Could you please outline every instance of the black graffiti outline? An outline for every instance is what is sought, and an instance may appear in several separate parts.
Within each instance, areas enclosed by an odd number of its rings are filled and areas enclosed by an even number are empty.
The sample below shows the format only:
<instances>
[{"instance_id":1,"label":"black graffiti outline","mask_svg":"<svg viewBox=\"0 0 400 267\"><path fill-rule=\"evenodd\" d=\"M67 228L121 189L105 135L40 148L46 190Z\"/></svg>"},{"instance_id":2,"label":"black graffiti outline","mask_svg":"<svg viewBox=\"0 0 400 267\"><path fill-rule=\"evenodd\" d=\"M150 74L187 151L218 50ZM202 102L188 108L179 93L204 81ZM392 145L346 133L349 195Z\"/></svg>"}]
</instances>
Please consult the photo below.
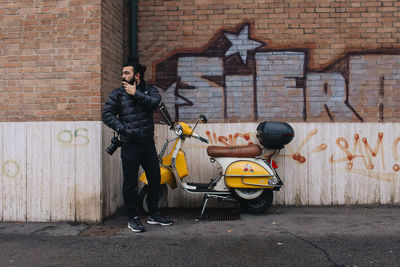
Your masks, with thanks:
<instances>
[{"instance_id":1,"label":"black graffiti outline","mask_svg":"<svg viewBox=\"0 0 400 267\"><path fill-rule=\"evenodd\" d=\"M183 106L193 106L194 103L179 93L179 89L187 90L191 90L196 89L196 87L188 85L184 83L181 83L181 78L179 77L178 76L177 81L174 90L174 96L184 101L184 103L179 104L179 102L177 101L175 101L175 121L179 121L179 108Z\"/></svg>"}]
</instances>

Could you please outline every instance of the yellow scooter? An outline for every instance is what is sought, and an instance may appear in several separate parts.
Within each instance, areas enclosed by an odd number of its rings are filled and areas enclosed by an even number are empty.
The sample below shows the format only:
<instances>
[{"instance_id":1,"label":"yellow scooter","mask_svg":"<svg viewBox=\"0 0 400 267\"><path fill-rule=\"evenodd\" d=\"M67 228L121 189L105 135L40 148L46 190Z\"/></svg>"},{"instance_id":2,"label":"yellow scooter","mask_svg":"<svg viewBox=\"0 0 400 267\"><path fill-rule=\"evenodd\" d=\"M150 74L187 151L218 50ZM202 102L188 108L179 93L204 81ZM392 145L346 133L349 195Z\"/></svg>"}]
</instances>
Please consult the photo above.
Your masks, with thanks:
<instances>
[{"instance_id":1,"label":"yellow scooter","mask_svg":"<svg viewBox=\"0 0 400 267\"><path fill-rule=\"evenodd\" d=\"M161 184L159 206L163 204L167 197L167 184L173 189L178 187L190 193L203 194L203 201L200 219L203 215L209 198L228 200L237 200L246 211L256 214L265 212L272 204L274 190L279 191L283 184L273 165L273 159L285 145L289 143L294 137L294 130L289 124L282 122L261 122L257 128L257 137L264 148L256 144L229 147L219 146L208 146L207 153L212 163L217 163L222 171L208 183L197 183L183 182L189 174L184 151L181 149L186 139L192 137L208 144L208 140L196 134L194 130L199 122L206 123L207 119L204 115L200 115L199 120L193 129L184 122L173 123L164 104L160 105L160 110L164 117L168 126L175 132L176 138L165 141L159 155L161 176ZM142 188L139 195L140 206L144 212L148 212L147 203L147 197L148 189L146 176L144 172L139 179L145 184ZM266 149L276 149L268 160L263 158ZM175 142L169 155L164 156L167 147L170 142Z\"/></svg>"}]
</instances>

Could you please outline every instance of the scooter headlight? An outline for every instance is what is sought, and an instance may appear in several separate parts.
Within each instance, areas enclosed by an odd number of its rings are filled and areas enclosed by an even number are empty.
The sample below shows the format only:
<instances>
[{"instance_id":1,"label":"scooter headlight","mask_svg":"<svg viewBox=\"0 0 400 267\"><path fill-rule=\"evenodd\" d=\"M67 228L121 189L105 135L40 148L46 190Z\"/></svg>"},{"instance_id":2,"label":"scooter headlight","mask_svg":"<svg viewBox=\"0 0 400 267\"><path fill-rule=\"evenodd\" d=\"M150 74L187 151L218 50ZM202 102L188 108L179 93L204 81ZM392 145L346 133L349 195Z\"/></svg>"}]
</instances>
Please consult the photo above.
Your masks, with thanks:
<instances>
[{"instance_id":1,"label":"scooter headlight","mask_svg":"<svg viewBox=\"0 0 400 267\"><path fill-rule=\"evenodd\" d=\"M183 127L179 124L175 124L174 129L175 134L179 136L181 136L183 132Z\"/></svg>"}]
</instances>

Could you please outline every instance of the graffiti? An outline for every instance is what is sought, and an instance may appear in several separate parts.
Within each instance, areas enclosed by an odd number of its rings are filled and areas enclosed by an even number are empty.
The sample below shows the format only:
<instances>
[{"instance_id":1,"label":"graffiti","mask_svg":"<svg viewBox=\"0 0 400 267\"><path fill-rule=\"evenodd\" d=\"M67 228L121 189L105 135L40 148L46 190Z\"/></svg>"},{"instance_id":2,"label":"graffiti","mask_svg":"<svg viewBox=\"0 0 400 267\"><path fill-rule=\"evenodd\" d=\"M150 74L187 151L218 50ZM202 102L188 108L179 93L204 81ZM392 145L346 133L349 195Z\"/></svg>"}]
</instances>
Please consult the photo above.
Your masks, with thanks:
<instances>
[{"instance_id":1,"label":"graffiti","mask_svg":"<svg viewBox=\"0 0 400 267\"><path fill-rule=\"evenodd\" d=\"M344 156L340 158L336 158L335 154L332 154L329 158L329 162L333 164L344 162L346 162L348 170L352 169L354 165L354 160L358 158L362 159L363 164L366 169L370 170L374 169L374 165L371 157L377 157L379 151L380 152L382 168L386 169L384 157L383 140L383 132L378 133L377 141L374 148L371 147L367 139L364 136L361 140L358 133L354 134L354 140L352 148L350 150L350 145L347 139L343 137L338 137L335 142L337 147L344 152ZM306 157L301 154L300 151L310 140L314 136L318 133L318 129L314 129L309 132L295 152L291 151L289 146L289 157L296 161L300 163L306 162ZM392 146L392 149L395 160L397 161L399 156L398 157L397 145L400 140L400 138L396 138ZM311 148L311 153L321 152L328 148L327 144L323 143L312 149ZM397 164L392 168L397 170L400 168L395 167ZM364 150L361 145L361 141L364 145Z\"/></svg>"},{"instance_id":2,"label":"graffiti","mask_svg":"<svg viewBox=\"0 0 400 267\"><path fill-rule=\"evenodd\" d=\"M243 133L245 134L239 133L229 134L228 136L224 136L222 135L217 137L216 133L214 132L212 133L208 130L207 129L206 134L211 145L216 145L221 144L225 146L234 146L239 145L238 138L244 139L244 140L248 142L245 144L253 144L253 142L249 141L250 139L250 134L248 133Z\"/></svg>"},{"instance_id":3,"label":"graffiti","mask_svg":"<svg viewBox=\"0 0 400 267\"><path fill-rule=\"evenodd\" d=\"M73 146L84 146L89 144L90 140L87 135L88 130L85 128L79 128L74 131L68 130L63 130L58 133L57 137L58 141L64 145Z\"/></svg>"},{"instance_id":4,"label":"graffiti","mask_svg":"<svg viewBox=\"0 0 400 267\"><path fill-rule=\"evenodd\" d=\"M392 145L392 151L393 157L396 162L399 161L398 144L400 141L400 137L397 137L394 141ZM397 172L400 170L400 167L397 163L393 165L393 169L396 173Z\"/></svg>"},{"instance_id":5,"label":"graffiti","mask_svg":"<svg viewBox=\"0 0 400 267\"><path fill-rule=\"evenodd\" d=\"M302 164L306 162L306 158L304 154L303 156L300 151L310 140L310 139L318 133L318 129L312 129L307 135L296 150L296 152L292 151L292 150L289 145L289 147L287 147L289 152L289 157L294 160L297 161ZM320 152L326 150L328 146L324 143L319 145L310 151L312 152L310 153L315 153Z\"/></svg>"},{"instance_id":6,"label":"graffiti","mask_svg":"<svg viewBox=\"0 0 400 267\"><path fill-rule=\"evenodd\" d=\"M324 150L326 150L327 146L326 144L322 144L318 146L311 151L313 153L320 152Z\"/></svg>"},{"instance_id":7,"label":"graffiti","mask_svg":"<svg viewBox=\"0 0 400 267\"><path fill-rule=\"evenodd\" d=\"M384 120L384 103L383 105L384 97L384 81L385 79L383 74L380 78L380 82L379 99L379 122L383 122Z\"/></svg>"},{"instance_id":8,"label":"graffiti","mask_svg":"<svg viewBox=\"0 0 400 267\"><path fill-rule=\"evenodd\" d=\"M344 154L336 153L332 153L327 159L330 164L335 164L346 163L346 171L351 171L355 173L363 173L363 170L358 169L354 169L356 160L361 160L363 168L370 173L365 176L374 176L372 170L376 169L376 162L374 162L374 158L378 159L382 170L386 170L387 168L384 153L384 136L383 132L378 132L376 142L373 146L366 137L362 137L357 133L353 135L353 142L349 142L348 138L342 137L336 137L334 145ZM213 131L207 130L205 133L211 145L218 145L231 146L253 144L251 136L255 134L245 133L237 133L225 135L218 135ZM285 156L301 164L305 164L307 162L307 158L303 151L308 146L311 139L318 134L319 130L317 129L311 129L296 149L293 149L292 145L285 146L286 150ZM394 161L398 162L400 157L398 149L398 145L400 141L400 137L396 137L391 147ZM324 142L316 146L309 148L310 153L309 158L312 154L324 152L328 149L328 145ZM392 167L393 171L396 172L400 171L400 166L395 162ZM380 173L381 176L390 180L392 176L387 173ZM379 172L376 172L379 178Z\"/></svg>"},{"instance_id":9,"label":"graffiti","mask_svg":"<svg viewBox=\"0 0 400 267\"><path fill-rule=\"evenodd\" d=\"M172 112L176 120L193 120L200 113L205 113L214 122L234 122L266 120L271 118L281 118L306 121L316 119L330 121L364 121L364 117L375 118L382 123L385 119L385 103L388 107L387 114L393 118L391 107L395 105L391 96L395 86L400 83L397 75L400 58L399 51L390 50L351 52L345 54L323 69L315 70L308 69L310 51L306 49L298 49L280 50L268 49L268 44L253 37L251 33L251 24L242 24L232 31L223 30L210 39L210 43L200 51L198 49L179 51L157 63L152 83L159 88L166 103L176 108Z\"/></svg>"},{"instance_id":10,"label":"graffiti","mask_svg":"<svg viewBox=\"0 0 400 267\"><path fill-rule=\"evenodd\" d=\"M19 175L20 171L19 165L16 161L12 160L8 160L3 163L2 171L3 175L4 175L10 178L15 178Z\"/></svg>"},{"instance_id":11,"label":"graffiti","mask_svg":"<svg viewBox=\"0 0 400 267\"><path fill-rule=\"evenodd\" d=\"M304 155L303 157L299 152L296 152L291 156L293 160L298 161L300 163L305 163L306 159Z\"/></svg>"},{"instance_id":12,"label":"graffiti","mask_svg":"<svg viewBox=\"0 0 400 267\"><path fill-rule=\"evenodd\" d=\"M333 138L331 144L327 139L320 143L312 142L320 133L320 129L314 128L307 133L304 138L286 146L284 152L277 156L288 158L298 164L307 167L307 163L314 164L325 162L331 166L325 171L328 173L343 173L361 175L368 178L384 181L391 182L397 181L400 168L399 162L400 158L399 148L400 136L395 138L391 146L385 145L384 141L388 142L388 138L380 131L376 133L375 137L367 137L363 136L358 133L353 134L351 138L341 136ZM227 133L223 130L223 135L218 134L216 130L209 129L204 132L211 145L235 146L259 143L254 140L256 133L242 133L238 132L232 133ZM274 151L267 151L264 155L264 159L270 159ZM385 152L388 147L392 148L386 152L391 152L392 158ZM391 158L390 165L387 158Z\"/></svg>"},{"instance_id":13,"label":"graffiti","mask_svg":"<svg viewBox=\"0 0 400 267\"><path fill-rule=\"evenodd\" d=\"M375 171L371 171L376 169L376 161L374 164L374 158L376 158L380 163L382 170L387 170L384 152L384 147L383 143L384 139L384 133L378 132L375 146L371 146L366 137L362 137L357 133L353 135L353 142L351 143L344 137L337 137L335 140L335 144L337 148L345 154L338 156L334 153L329 156L328 160L330 164L335 164L346 163L346 172L352 171L352 173L361 174L368 177L388 181L394 181L397 176L392 173ZM290 145L286 147L288 152L286 156L301 164L306 162L306 158L300 151L310 140L314 136L318 133L318 129L312 129L307 135L296 150L297 151L293 151ZM396 137L391 147L394 162L398 162L399 160L398 144L400 141L400 137ZM323 143L313 148L310 149L311 153L316 153L321 152L327 149L329 145ZM365 170L361 169L355 169L355 160L361 160L362 165ZM400 171L400 167L398 163L393 163L392 170L396 172Z\"/></svg>"},{"instance_id":14,"label":"graffiti","mask_svg":"<svg viewBox=\"0 0 400 267\"><path fill-rule=\"evenodd\" d=\"M394 164L393 166L393 170L396 172L398 172L400 170L400 166L398 164Z\"/></svg>"},{"instance_id":15,"label":"graffiti","mask_svg":"<svg viewBox=\"0 0 400 267\"><path fill-rule=\"evenodd\" d=\"M245 25L240 31L238 34L234 34L227 32L224 33L225 37L228 39L231 44L231 46L228 50L227 52L223 55L227 57L233 55L239 54L243 64L247 64L247 58L250 52L255 49L264 46L264 44L255 40L248 38L250 37L249 30L249 25Z\"/></svg>"},{"instance_id":16,"label":"graffiti","mask_svg":"<svg viewBox=\"0 0 400 267\"><path fill-rule=\"evenodd\" d=\"M336 139L336 145L346 154L344 157L337 159L334 158L334 155L331 155L330 159L330 163L347 162L347 169L352 169L354 165L354 159L361 158L364 165L366 169L370 170L374 169L374 165L371 156L376 157L380 149L381 152L381 160L383 169L385 169L385 165L383 149L382 143L383 139L383 133L379 132L378 135L377 142L374 150L370 147L368 143L367 138L363 137L362 142L364 145L364 150L362 150L359 134L354 134L354 139L353 146L350 152L349 147L349 143L345 138L341 137Z\"/></svg>"}]
</instances>

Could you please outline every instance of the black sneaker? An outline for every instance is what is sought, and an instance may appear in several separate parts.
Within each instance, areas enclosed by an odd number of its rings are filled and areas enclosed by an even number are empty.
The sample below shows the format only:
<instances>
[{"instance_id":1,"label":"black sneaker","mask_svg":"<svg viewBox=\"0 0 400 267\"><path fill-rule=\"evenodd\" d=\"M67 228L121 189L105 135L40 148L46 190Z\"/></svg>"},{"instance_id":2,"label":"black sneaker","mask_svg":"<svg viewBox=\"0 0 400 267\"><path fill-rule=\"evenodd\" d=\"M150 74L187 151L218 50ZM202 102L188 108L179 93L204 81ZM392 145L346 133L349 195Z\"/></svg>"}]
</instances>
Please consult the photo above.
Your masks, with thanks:
<instances>
[{"instance_id":1,"label":"black sneaker","mask_svg":"<svg viewBox=\"0 0 400 267\"><path fill-rule=\"evenodd\" d=\"M174 222L166 218L159 214L155 214L155 215L148 216L147 224L158 224L164 226L172 225L173 223Z\"/></svg>"},{"instance_id":2,"label":"black sneaker","mask_svg":"<svg viewBox=\"0 0 400 267\"><path fill-rule=\"evenodd\" d=\"M128 225L127 227L134 232L144 232L145 230L145 229L141 222L139 217L137 216L132 219L129 219Z\"/></svg>"}]
</instances>

